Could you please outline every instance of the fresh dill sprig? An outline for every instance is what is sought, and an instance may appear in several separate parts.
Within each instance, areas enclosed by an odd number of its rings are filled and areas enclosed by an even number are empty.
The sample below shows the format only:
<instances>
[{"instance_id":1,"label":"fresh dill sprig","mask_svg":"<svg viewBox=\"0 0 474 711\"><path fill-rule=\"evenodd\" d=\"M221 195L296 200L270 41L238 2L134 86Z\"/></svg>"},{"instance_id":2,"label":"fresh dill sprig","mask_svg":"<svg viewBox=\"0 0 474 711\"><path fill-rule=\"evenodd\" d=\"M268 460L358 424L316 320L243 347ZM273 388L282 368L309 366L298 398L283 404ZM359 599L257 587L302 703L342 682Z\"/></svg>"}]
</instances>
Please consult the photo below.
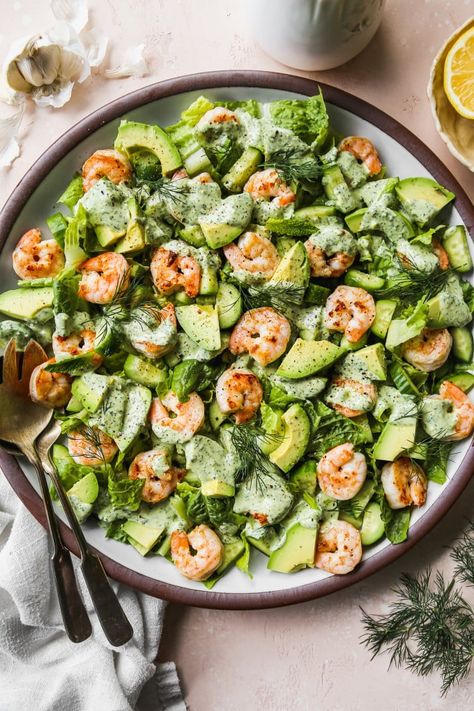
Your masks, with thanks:
<instances>
[{"instance_id":1,"label":"fresh dill sprig","mask_svg":"<svg viewBox=\"0 0 474 711\"><path fill-rule=\"evenodd\" d=\"M271 307L279 311L285 312L301 306L305 291L304 287L282 282L273 284L268 283L264 284L240 288L243 302L246 309L250 309L264 307Z\"/></svg>"},{"instance_id":2,"label":"fresh dill sprig","mask_svg":"<svg viewBox=\"0 0 474 711\"><path fill-rule=\"evenodd\" d=\"M431 572L427 571L416 578L404 573L401 578L401 584L395 589L396 599L391 603L389 612L385 615L371 616L362 609L365 632L361 640L369 649L373 657L382 652L389 652L391 665L404 666L418 675L423 677L437 670L442 676L441 694L445 695L450 688L468 675L474 655L474 612L455 586L454 580L447 585L439 572L431 582Z\"/></svg>"},{"instance_id":3,"label":"fresh dill sprig","mask_svg":"<svg viewBox=\"0 0 474 711\"><path fill-rule=\"evenodd\" d=\"M100 435L100 431L95 427L85 424L77 430L77 434L68 433L68 439L82 444L86 443L86 448L81 450L81 456L87 457L88 459L100 461L103 465L107 463L103 449L103 444Z\"/></svg>"},{"instance_id":4,"label":"fresh dill sprig","mask_svg":"<svg viewBox=\"0 0 474 711\"><path fill-rule=\"evenodd\" d=\"M377 291L377 296L381 296L385 298L398 298L407 303L415 303L422 298L428 300L434 297L444 288L453 272L451 268L443 270L438 266L430 273L424 271L418 268L413 262L409 261L405 258L403 262L399 259L402 270L399 274L390 279L390 286Z\"/></svg>"},{"instance_id":5,"label":"fresh dill sprig","mask_svg":"<svg viewBox=\"0 0 474 711\"><path fill-rule=\"evenodd\" d=\"M469 585L474 585L474 522L470 522L468 528L456 543L452 550L451 555L456 564L454 574L457 579Z\"/></svg>"},{"instance_id":6,"label":"fresh dill sprig","mask_svg":"<svg viewBox=\"0 0 474 711\"><path fill-rule=\"evenodd\" d=\"M264 164L264 168L274 168L286 183L290 183L294 181L314 183L319 179L322 174L322 167L317 157L309 158L299 151L288 149L280 149L271 154Z\"/></svg>"},{"instance_id":7,"label":"fresh dill sprig","mask_svg":"<svg viewBox=\"0 0 474 711\"><path fill-rule=\"evenodd\" d=\"M241 483L251 477L256 487L261 491L265 489L265 481L268 477L273 478L273 473L271 466L267 457L261 449L262 444L271 442L276 443L281 442L281 436L277 434L271 434L267 432L261 427L253 423L248 423L240 425L234 425L230 433L230 440L232 445L236 452L239 459L239 466L236 473L236 482Z\"/></svg>"},{"instance_id":8,"label":"fresh dill sprig","mask_svg":"<svg viewBox=\"0 0 474 711\"><path fill-rule=\"evenodd\" d=\"M184 183L180 180L171 180L168 178L163 177L153 181L146 181L146 184L166 202L174 204L181 204L185 202L187 191L188 193L188 187L187 182Z\"/></svg>"}]
</instances>

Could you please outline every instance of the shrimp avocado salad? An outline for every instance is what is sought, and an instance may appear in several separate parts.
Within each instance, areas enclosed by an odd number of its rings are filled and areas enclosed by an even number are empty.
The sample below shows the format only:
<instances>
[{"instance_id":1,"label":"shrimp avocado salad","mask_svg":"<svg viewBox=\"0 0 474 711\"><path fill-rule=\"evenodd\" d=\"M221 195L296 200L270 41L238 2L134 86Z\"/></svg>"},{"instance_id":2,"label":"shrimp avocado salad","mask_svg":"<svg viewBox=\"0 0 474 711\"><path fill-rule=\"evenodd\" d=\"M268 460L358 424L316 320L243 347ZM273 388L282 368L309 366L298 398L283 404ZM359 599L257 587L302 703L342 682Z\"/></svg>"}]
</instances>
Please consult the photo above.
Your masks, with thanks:
<instances>
[{"instance_id":1,"label":"shrimp avocado salad","mask_svg":"<svg viewBox=\"0 0 474 711\"><path fill-rule=\"evenodd\" d=\"M358 566L365 548L384 538L395 544L407 538L412 510L425 504L428 487L444 483L452 443L470 436L474 428L474 408L467 395L474 383L472 321L474 290L465 277L473 266L464 225L446 226L454 194L429 177L392 177L369 137L340 135L331 127L322 94L303 100L215 102L201 95L182 113L179 122L166 127L122 120L113 146L94 151L57 201L61 209L47 218L48 235L34 227L21 237L12 254L19 287L0 294L1 344L13 337L20 349L33 337L47 348L51 357L33 372L29 388L32 400L54 409L65 439L51 452L56 469L81 522L94 516L109 537L132 545L140 555L160 555L175 565L183 576L211 587L234 565L251 576L251 553L256 549L267 557L269 570L284 574L313 566L333 574L346 574Z\"/></svg>"}]
</instances>

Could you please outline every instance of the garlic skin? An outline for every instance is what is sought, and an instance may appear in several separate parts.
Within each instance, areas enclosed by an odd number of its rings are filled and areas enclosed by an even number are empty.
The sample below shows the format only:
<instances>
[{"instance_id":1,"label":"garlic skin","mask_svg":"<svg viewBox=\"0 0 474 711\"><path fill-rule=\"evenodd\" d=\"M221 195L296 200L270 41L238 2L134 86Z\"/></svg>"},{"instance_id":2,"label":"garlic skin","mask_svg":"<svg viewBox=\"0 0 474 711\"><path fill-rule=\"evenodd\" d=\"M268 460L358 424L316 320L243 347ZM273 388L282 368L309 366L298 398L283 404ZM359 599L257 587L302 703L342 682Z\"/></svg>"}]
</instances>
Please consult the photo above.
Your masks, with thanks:
<instances>
[{"instance_id":1,"label":"garlic skin","mask_svg":"<svg viewBox=\"0 0 474 711\"><path fill-rule=\"evenodd\" d=\"M21 104L15 111L6 117L0 117L0 170L9 167L14 160L20 155L20 147L17 138L24 110L24 104Z\"/></svg>"}]
</instances>

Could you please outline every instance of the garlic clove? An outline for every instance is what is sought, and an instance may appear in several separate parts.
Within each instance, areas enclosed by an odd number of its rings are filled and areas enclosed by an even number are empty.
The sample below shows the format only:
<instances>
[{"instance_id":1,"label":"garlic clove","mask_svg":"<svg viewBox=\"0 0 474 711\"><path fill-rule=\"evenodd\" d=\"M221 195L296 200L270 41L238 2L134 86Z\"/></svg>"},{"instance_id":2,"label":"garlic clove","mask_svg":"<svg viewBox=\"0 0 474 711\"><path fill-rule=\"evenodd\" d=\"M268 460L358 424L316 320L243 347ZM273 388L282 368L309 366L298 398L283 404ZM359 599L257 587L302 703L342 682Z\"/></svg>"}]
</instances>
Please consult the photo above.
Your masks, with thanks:
<instances>
[{"instance_id":1,"label":"garlic clove","mask_svg":"<svg viewBox=\"0 0 474 711\"><path fill-rule=\"evenodd\" d=\"M34 45L30 48L25 48L25 54L17 58L15 62L21 75L28 84L32 87L38 87L50 85L57 79L61 63L61 48L57 45L50 45L40 46Z\"/></svg>"}]
</instances>

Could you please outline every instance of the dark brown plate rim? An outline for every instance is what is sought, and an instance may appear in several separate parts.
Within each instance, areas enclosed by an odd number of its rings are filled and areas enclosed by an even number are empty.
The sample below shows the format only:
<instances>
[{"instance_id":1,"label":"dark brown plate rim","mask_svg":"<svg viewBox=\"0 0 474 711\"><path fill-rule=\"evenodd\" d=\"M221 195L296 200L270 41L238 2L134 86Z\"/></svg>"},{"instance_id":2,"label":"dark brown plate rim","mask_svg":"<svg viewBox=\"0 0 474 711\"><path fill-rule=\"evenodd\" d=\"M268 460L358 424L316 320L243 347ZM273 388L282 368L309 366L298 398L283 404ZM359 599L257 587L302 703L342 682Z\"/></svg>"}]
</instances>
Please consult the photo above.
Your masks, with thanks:
<instances>
[{"instance_id":1,"label":"dark brown plate rim","mask_svg":"<svg viewBox=\"0 0 474 711\"><path fill-rule=\"evenodd\" d=\"M434 178L456 194L456 207L471 233L474 222L474 209L467 195L449 170L423 142L393 118L359 98L335 87L311 80L286 74L256 71L216 71L174 78L139 89L111 102L82 119L49 147L32 166L11 194L0 215L0 250L27 200L54 166L81 141L105 124L129 112L158 99L191 91L228 87L268 88L313 96L320 86L327 101L368 121L396 140L418 159ZM409 537L404 543L390 546L361 563L357 570L345 576L333 576L293 588L266 592L242 593L223 593L214 591L196 590L169 584L138 573L99 552L108 575L115 579L145 593L177 603L216 609L258 609L282 606L311 600L347 587L367 577L399 558L435 526L458 498L469 482L474 461L474 452L472 445L443 494L410 529ZM46 523L42 502L14 457L0 449L0 466L11 485L23 503L44 527ZM62 538L73 553L78 554L78 548L69 527L60 521Z\"/></svg>"}]
</instances>

